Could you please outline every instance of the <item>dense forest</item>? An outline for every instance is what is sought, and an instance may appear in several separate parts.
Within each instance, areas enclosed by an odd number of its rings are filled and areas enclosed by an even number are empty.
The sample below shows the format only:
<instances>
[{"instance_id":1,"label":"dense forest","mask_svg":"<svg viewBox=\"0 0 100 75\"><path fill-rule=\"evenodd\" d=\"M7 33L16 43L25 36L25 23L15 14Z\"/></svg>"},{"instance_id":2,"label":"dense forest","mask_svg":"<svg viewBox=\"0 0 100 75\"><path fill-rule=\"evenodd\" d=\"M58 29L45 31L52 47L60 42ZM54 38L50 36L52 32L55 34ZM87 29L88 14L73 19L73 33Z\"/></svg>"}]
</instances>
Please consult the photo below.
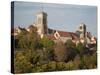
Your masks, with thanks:
<instances>
[{"instance_id":1,"label":"dense forest","mask_svg":"<svg viewBox=\"0 0 100 75\"><path fill-rule=\"evenodd\" d=\"M85 44L79 43L78 43L77 47L71 40L67 40L66 43L64 43L60 42L60 41L56 43L52 40L49 39L45 36L41 39L37 34L35 29L34 28L31 32L23 31L18 35L15 37L14 42L15 40L14 57L14 73L23 73L40 72L57 71L75 70L84 69L92 69L97 68L97 52L96 54L97 47L95 44L94 48L95 49L91 51L90 49L85 47Z\"/></svg>"}]
</instances>

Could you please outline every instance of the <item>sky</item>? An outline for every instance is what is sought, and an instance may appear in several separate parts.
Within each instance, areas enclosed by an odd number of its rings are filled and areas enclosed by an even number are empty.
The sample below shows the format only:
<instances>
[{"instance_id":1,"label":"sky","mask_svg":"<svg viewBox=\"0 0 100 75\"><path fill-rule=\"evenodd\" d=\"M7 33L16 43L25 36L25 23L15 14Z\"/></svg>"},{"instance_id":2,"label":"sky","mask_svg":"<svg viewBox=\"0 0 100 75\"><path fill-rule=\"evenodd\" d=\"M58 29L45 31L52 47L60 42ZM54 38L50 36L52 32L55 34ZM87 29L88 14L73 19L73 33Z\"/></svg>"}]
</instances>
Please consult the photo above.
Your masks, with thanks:
<instances>
[{"instance_id":1,"label":"sky","mask_svg":"<svg viewBox=\"0 0 100 75\"><path fill-rule=\"evenodd\" d=\"M27 28L27 27L35 22L36 18L36 13L41 12L39 11L43 11L46 12L48 16L47 17L48 24L48 28L51 28L52 29L64 31L75 32L78 28L80 24L81 23L82 23L86 24L87 28L87 31L91 32L92 35L97 36L97 7L95 6L78 5L62 4L58 4L44 3L28 2L21 2L17 1L16 3L15 1L14 8L14 26L17 27L18 27L18 26Z\"/></svg>"}]
</instances>

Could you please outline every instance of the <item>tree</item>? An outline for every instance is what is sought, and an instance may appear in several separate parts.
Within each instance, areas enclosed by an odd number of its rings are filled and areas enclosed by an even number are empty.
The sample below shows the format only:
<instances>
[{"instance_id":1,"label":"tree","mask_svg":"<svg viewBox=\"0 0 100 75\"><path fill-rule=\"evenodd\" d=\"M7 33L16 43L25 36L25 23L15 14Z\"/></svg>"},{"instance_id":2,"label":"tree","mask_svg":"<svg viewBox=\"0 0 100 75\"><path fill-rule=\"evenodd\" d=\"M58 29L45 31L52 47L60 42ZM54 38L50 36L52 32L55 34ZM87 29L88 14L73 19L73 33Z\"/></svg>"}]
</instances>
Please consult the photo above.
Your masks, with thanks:
<instances>
[{"instance_id":1,"label":"tree","mask_svg":"<svg viewBox=\"0 0 100 75\"><path fill-rule=\"evenodd\" d=\"M32 72L33 65L29 62L23 52L19 51L17 51L15 52L14 61L14 73L28 73Z\"/></svg>"},{"instance_id":2,"label":"tree","mask_svg":"<svg viewBox=\"0 0 100 75\"><path fill-rule=\"evenodd\" d=\"M41 47L41 43L40 45L39 42L40 39L36 31L32 31L34 32L30 32L27 36L28 44L27 42L28 48L36 50L37 49Z\"/></svg>"},{"instance_id":3,"label":"tree","mask_svg":"<svg viewBox=\"0 0 100 75\"><path fill-rule=\"evenodd\" d=\"M80 54L80 55L84 54L85 50L86 50L84 45L80 42L77 44L77 48Z\"/></svg>"},{"instance_id":4,"label":"tree","mask_svg":"<svg viewBox=\"0 0 100 75\"><path fill-rule=\"evenodd\" d=\"M92 69L97 67L97 56L95 52L94 54L90 55L84 55L82 59L84 64L84 67L87 69Z\"/></svg>"},{"instance_id":5,"label":"tree","mask_svg":"<svg viewBox=\"0 0 100 75\"><path fill-rule=\"evenodd\" d=\"M78 51L75 44L71 41L73 40L67 40L65 44L66 50L66 55L65 53L66 57L66 62L71 61L69 60L74 60L75 57L78 53Z\"/></svg>"},{"instance_id":6,"label":"tree","mask_svg":"<svg viewBox=\"0 0 100 75\"><path fill-rule=\"evenodd\" d=\"M51 46L51 48L47 48L45 49L44 47L43 51L47 58L47 60L51 61L49 60L54 60L54 50Z\"/></svg>"},{"instance_id":7,"label":"tree","mask_svg":"<svg viewBox=\"0 0 100 75\"><path fill-rule=\"evenodd\" d=\"M54 55L55 60L58 61L65 61L66 57L66 53L65 46L62 42L58 42L55 46Z\"/></svg>"},{"instance_id":8,"label":"tree","mask_svg":"<svg viewBox=\"0 0 100 75\"><path fill-rule=\"evenodd\" d=\"M73 48L73 50L76 46L75 43L71 42L73 41L69 39L69 41L68 39L65 43L66 48L69 49Z\"/></svg>"},{"instance_id":9,"label":"tree","mask_svg":"<svg viewBox=\"0 0 100 75\"><path fill-rule=\"evenodd\" d=\"M50 40L46 37L43 37L40 41L39 43L43 46L40 46L43 48L41 49L45 57L47 57L47 60L53 60L54 56L54 43L55 45L54 41Z\"/></svg>"},{"instance_id":10,"label":"tree","mask_svg":"<svg viewBox=\"0 0 100 75\"><path fill-rule=\"evenodd\" d=\"M19 43L17 43L19 48L26 49L36 49L41 47L41 44L39 42L40 39L36 31L34 29L29 32L25 31L21 31L21 33L16 36L15 42L17 42ZM16 40L17 38L17 41ZM15 44L16 46L16 43Z\"/></svg>"},{"instance_id":11,"label":"tree","mask_svg":"<svg viewBox=\"0 0 100 75\"><path fill-rule=\"evenodd\" d=\"M23 35L19 38L21 39L18 39L18 47L21 48L25 48L23 49L27 48L27 41L26 43L27 38Z\"/></svg>"},{"instance_id":12,"label":"tree","mask_svg":"<svg viewBox=\"0 0 100 75\"><path fill-rule=\"evenodd\" d=\"M44 48L48 48L54 46L54 41L50 40L45 36L40 40L40 42L43 46Z\"/></svg>"},{"instance_id":13,"label":"tree","mask_svg":"<svg viewBox=\"0 0 100 75\"><path fill-rule=\"evenodd\" d=\"M24 51L24 54L29 62L34 66L36 66L40 59L40 56L36 50L30 50L32 49Z\"/></svg>"}]
</instances>

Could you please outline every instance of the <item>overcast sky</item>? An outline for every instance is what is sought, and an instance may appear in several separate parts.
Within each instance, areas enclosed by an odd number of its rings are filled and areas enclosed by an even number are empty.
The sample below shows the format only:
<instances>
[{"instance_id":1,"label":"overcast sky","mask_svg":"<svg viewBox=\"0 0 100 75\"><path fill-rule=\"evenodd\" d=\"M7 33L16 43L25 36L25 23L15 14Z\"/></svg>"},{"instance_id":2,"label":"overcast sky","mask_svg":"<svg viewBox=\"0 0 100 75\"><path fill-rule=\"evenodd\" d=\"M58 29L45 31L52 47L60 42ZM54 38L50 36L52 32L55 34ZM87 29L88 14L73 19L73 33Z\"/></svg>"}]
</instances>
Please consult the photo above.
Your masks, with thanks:
<instances>
[{"instance_id":1,"label":"overcast sky","mask_svg":"<svg viewBox=\"0 0 100 75\"><path fill-rule=\"evenodd\" d=\"M27 28L27 27L35 22L36 18L36 13L41 11L43 7L43 11L47 13L48 15L47 20L48 18L48 27L53 29L65 31L75 32L78 27L80 23L85 23L87 27L87 31L91 32L94 36L97 36L97 7L95 6L90 6L76 5L60 4L46 4L42 3L41 5L41 3L25 2L15 2L14 8L15 6L14 13L14 25L15 27L19 26Z\"/></svg>"}]
</instances>

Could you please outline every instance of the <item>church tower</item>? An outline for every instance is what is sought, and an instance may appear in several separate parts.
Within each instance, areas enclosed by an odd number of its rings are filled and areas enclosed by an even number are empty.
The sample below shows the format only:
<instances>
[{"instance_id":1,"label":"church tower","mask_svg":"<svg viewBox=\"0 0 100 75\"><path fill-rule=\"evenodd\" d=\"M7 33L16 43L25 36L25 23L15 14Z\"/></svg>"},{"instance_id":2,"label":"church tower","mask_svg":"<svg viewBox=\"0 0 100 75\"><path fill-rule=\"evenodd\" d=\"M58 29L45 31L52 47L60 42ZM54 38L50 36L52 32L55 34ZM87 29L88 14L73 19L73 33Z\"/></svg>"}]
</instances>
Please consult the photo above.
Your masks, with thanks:
<instances>
[{"instance_id":1,"label":"church tower","mask_svg":"<svg viewBox=\"0 0 100 75\"><path fill-rule=\"evenodd\" d=\"M85 38L86 36L86 25L83 23L81 23L79 27L79 30L78 30L80 33L80 38Z\"/></svg>"},{"instance_id":2,"label":"church tower","mask_svg":"<svg viewBox=\"0 0 100 75\"><path fill-rule=\"evenodd\" d=\"M36 18L36 25L38 34L42 37L46 34L48 34L47 19L47 13L46 13L42 11L42 12L37 13Z\"/></svg>"}]
</instances>

